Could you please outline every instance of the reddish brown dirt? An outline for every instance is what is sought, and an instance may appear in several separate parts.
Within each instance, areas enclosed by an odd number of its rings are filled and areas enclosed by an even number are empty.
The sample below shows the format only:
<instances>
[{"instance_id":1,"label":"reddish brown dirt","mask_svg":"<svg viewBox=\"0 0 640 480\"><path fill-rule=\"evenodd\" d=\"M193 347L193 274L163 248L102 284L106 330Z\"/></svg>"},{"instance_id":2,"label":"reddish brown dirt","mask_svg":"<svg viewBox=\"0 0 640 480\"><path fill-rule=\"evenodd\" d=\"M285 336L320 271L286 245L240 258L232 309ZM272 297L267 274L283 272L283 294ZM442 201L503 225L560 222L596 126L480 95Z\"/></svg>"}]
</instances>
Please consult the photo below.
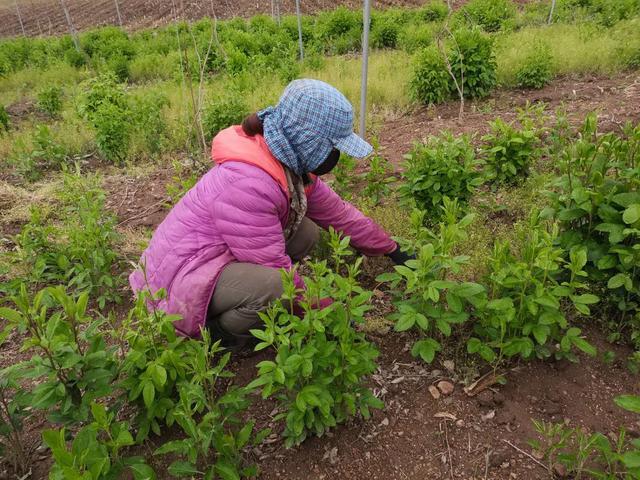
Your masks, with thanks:
<instances>
[{"instance_id":1,"label":"reddish brown dirt","mask_svg":"<svg viewBox=\"0 0 640 480\"><path fill-rule=\"evenodd\" d=\"M559 78L541 90L499 90L490 97L484 100L467 104L462 121L458 121L459 105L456 101L441 105L421 108L394 121L387 122L380 131L380 140L385 156L396 166L402 163L403 155L409 151L414 143L447 130L456 134L465 133L479 137L489 132L489 122L498 117L510 122L516 118L518 108L524 107L527 102L534 103L541 102L545 104L547 113L553 113L557 108L564 106L572 123L578 124L583 121L586 114L592 111L599 112L600 126L604 132L619 128L627 121L640 122L640 109L637 102L640 97L640 76L637 72L619 75L612 78L589 77L585 78Z\"/></svg>"},{"instance_id":2,"label":"reddish brown dirt","mask_svg":"<svg viewBox=\"0 0 640 480\"><path fill-rule=\"evenodd\" d=\"M138 0L118 0L123 24L126 28L132 30L166 24L175 18L174 5L178 13L177 18L193 20L212 15L212 8L218 18L247 17L261 13L271 14L271 2L267 0L215 0L211 3L206 1ZM18 6L27 35L47 35L68 33L68 27L59 0L18 0ZM115 0L65 0L73 23L76 29L83 30L98 26L118 24ZM21 30L16 9L13 1L4 2L0 8L0 37L6 36L21 35ZM362 2L354 0L342 0L338 2L327 0L306 0L301 2L302 13L306 14L333 8L340 4L353 8L362 8ZM415 6L423 4L426 0L380 0L374 4L377 9L392 6ZM295 13L295 0L282 0L280 10L282 15Z\"/></svg>"}]
</instances>

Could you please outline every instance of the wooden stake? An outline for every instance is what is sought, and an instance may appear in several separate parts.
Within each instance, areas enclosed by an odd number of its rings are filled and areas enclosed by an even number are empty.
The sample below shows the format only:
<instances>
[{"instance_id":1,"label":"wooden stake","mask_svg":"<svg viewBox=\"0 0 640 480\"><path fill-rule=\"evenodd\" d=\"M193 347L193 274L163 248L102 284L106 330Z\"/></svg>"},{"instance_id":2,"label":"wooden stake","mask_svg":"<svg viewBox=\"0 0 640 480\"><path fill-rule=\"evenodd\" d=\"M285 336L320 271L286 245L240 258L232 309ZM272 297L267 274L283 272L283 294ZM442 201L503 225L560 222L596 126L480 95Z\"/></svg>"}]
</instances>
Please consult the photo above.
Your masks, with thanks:
<instances>
[{"instance_id":1,"label":"wooden stake","mask_svg":"<svg viewBox=\"0 0 640 480\"><path fill-rule=\"evenodd\" d=\"M74 45L77 51L80 52L80 46L76 31L72 21L71 17L64 0L59 0L61 6L64 12L68 27L74 43Z\"/></svg>"},{"instance_id":2,"label":"wooden stake","mask_svg":"<svg viewBox=\"0 0 640 480\"><path fill-rule=\"evenodd\" d=\"M115 5L116 9L119 25L121 28L123 24L122 23L121 12L120 14L119 4L118 0L114 0Z\"/></svg>"},{"instance_id":3,"label":"wooden stake","mask_svg":"<svg viewBox=\"0 0 640 480\"><path fill-rule=\"evenodd\" d=\"M14 0L14 3L16 11L19 21L23 36L26 37L26 34L20 10L18 6L17 0Z\"/></svg>"}]
</instances>

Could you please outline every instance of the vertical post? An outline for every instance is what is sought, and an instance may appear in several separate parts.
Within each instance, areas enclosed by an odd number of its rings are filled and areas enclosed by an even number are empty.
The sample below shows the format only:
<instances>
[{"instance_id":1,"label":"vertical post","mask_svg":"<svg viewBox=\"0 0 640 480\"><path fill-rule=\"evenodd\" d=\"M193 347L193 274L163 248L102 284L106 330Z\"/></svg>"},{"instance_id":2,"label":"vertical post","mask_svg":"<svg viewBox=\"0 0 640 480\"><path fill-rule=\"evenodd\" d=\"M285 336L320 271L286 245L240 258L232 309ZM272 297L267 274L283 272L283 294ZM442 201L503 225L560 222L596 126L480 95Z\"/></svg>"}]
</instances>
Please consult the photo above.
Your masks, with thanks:
<instances>
[{"instance_id":1,"label":"vertical post","mask_svg":"<svg viewBox=\"0 0 640 480\"><path fill-rule=\"evenodd\" d=\"M363 48L362 55L361 93L360 112L360 136L364 139L366 130L366 114L367 92L368 61L369 47L370 12L371 8L371 0L364 0L363 32L362 47Z\"/></svg>"},{"instance_id":2,"label":"vertical post","mask_svg":"<svg viewBox=\"0 0 640 480\"><path fill-rule=\"evenodd\" d=\"M271 15L273 20L275 20L275 0L271 0Z\"/></svg>"},{"instance_id":3,"label":"vertical post","mask_svg":"<svg viewBox=\"0 0 640 480\"><path fill-rule=\"evenodd\" d=\"M296 0L296 12L297 16L298 34L299 45L300 57L300 61L304 60L304 48L303 44L302 25L301 17L300 0Z\"/></svg>"},{"instance_id":4,"label":"vertical post","mask_svg":"<svg viewBox=\"0 0 640 480\"><path fill-rule=\"evenodd\" d=\"M120 11L119 7L119 3L118 0L114 0L116 10L117 14L118 22L119 22L119 26L122 27L122 20Z\"/></svg>"},{"instance_id":5,"label":"vertical post","mask_svg":"<svg viewBox=\"0 0 640 480\"><path fill-rule=\"evenodd\" d=\"M68 27L74 43L74 45L77 51L80 52L80 45L77 37L77 33L73 25L71 17L64 1L65 0L59 0L61 6L64 12Z\"/></svg>"},{"instance_id":6,"label":"vertical post","mask_svg":"<svg viewBox=\"0 0 640 480\"><path fill-rule=\"evenodd\" d=\"M552 0L550 11L547 24L551 24L556 3L556 0Z\"/></svg>"},{"instance_id":7,"label":"vertical post","mask_svg":"<svg viewBox=\"0 0 640 480\"><path fill-rule=\"evenodd\" d=\"M278 25L282 24L281 23L280 10L280 0L275 0L276 8L276 20Z\"/></svg>"},{"instance_id":8,"label":"vertical post","mask_svg":"<svg viewBox=\"0 0 640 480\"><path fill-rule=\"evenodd\" d=\"M22 33L25 38L26 36L26 34L20 10L18 6L17 0L14 0L14 3L16 11L19 21Z\"/></svg>"}]
</instances>

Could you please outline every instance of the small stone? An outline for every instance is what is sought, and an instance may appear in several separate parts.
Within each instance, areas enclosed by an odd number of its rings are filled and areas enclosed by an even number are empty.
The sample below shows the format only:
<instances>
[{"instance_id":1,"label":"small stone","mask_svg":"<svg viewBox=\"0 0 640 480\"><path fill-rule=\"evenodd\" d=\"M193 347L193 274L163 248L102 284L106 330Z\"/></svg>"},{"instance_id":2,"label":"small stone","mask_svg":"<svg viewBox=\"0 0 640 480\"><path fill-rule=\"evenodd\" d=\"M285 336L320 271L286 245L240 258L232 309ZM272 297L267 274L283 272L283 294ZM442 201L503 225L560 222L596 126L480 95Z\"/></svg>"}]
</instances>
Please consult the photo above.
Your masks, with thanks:
<instances>
[{"instance_id":1,"label":"small stone","mask_svg":"<svg viewBox=\"0 0 640 480\"><path fill-rule=\"evenodd\" d=\"M447 396L454 392L454 385L450 382L445 380L441 380L443 381L438 382L437 387L443 395Z\"/></svg>"},{"instance_id":2,"label":"small stone","mask_svg":"<svg viewBox=\"0 0 640 480\"><path fill-rule=\"evenodd\" d=\"M534 449L531 453L533 457L537 459L538 460L543 460L544 458L544 453Z\"/></svg>"},{"instance_id":3,"label":"small stone","mask_svg":"<svg viewBox=\"0 0 640 480\"><path fill-rule=\"evenodd\" d=\"M428 387L428 389L432 397L437 400L438 399L440 398L440 391L434 386L432 385Z\"/></svg>"},{"instance_id":4,"label":"small stone","mask_svg":"<svg viewBox=\"0 0 640 480\"><path fill-rule=\"evenodd\" d=\"M477 395L476 399L479 405L483 407L490 408L494 406L494 401L493 396L491 392L486 390Z\"/></svg>"},{"instance_id":5,"label":"small stone","mask_svg":"<svg viewBox=\"0 0 640 480\"><path fill-rule=\"evenodd\" d=\"M460 419L456 421L456 426L459 427L463 427L465 424L464 420Z\"/></svg>"},{"instance_id":6,"label":"small stone","mask_svg":"<svg viewBox=\"0 0 640 480\"><path fill-rule=\"evenodd\" d=\"M509 457L509 452L505 450L499 450L491 453L489 461L491 467L497 467L501 465L506 462L508 463Z\"/></svg>"},{"instance_id":7,"label":"small stone","mask_svg":"<svg viewBox=\"0 0 640 480\"><path fill-rule=\"evenodd\" d=\"M380 423L381 426L388 426L389 424L389 420L386 416Z\"/></svg>"},{"instance_id":8,"label":"small stone","mask_svg":"<svg viewBox=\"0 0 640 480\"><path fill-rule=\"evenodd\" d=\"M565 466L559 463L555 463L552 469L555 476L559 478L567 478L567 470Z\"/></svg>"},{"instance_id":9,"label":"small stone","mask_svg":"<svg viewBox=\"0 0 640 480\"><path fill-rule=\"evenodd\" d=\"M492 410L487 413L488 414L481 415L481 419L484 421L487 421L493 419L496 415L496 414L495 410Z\"/></svg>"},{"instance_id":10,"label":"small stone","mask_svg":"<svg viewBox=\"0 0 640 480\"><path fill-rule=\"evenodd\" d=\"M455 364L453 361L449 360L446 360L442 362L442 364L445 368L447 370L452 373L455 369Z\"/></svg>"}]
</instances>

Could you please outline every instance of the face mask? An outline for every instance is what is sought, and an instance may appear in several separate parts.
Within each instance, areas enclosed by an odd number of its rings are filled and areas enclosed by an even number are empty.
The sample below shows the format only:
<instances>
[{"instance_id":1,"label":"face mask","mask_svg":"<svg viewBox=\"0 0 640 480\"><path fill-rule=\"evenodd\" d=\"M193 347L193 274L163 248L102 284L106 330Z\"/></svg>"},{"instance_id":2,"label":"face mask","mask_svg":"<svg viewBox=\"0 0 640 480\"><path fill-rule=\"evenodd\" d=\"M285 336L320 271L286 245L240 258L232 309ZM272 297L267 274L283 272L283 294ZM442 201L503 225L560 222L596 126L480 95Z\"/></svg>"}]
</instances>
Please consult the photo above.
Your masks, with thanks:
<instances>
[{"instance_id":1,"label":"face mask","mask_svg":"<svg viewBox=\"0 0 640 480\"><path fill-rule=\"evenodd\" d=\"M323 175L331 171L335 167L339 160L340 156L340 151L334 147L324 162L317 167L312 173L319 176Z\"/></svg>"}]
</instances>

